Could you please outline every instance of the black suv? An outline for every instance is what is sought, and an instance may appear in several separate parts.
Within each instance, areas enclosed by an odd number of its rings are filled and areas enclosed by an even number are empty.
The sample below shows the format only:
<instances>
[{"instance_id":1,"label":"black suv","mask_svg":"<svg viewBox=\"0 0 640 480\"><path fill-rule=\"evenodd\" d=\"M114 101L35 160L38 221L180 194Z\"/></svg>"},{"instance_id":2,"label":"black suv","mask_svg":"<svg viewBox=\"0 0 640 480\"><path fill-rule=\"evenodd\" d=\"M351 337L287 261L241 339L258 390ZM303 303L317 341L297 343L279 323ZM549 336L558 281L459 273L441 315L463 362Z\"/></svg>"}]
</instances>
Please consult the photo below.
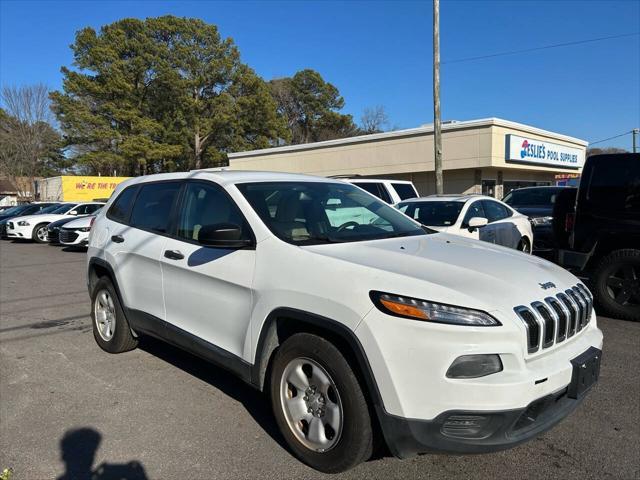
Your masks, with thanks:
<instances>
[{"instance_id":1,"label":"black suv","mask_svg":"<svg viewBox=\"0 0 640 480\"><path fill-rule=\"evenodd\" d=\"M559 195L568 190L577 190L573 187L553 186L538 186L534 187L528 187L512 190L502 200L517 211L529 217L533 231L533 253L550 259L552 257L556 247L555 235L552 226L553 216L556 200Z\"/></svg>"},{"instance_id":2,"label":"black suv","mask_svg":"<svg viewBox=\"0 0 640 480\"><path fill-rule=\"evenodd\" d=\"M640 154L609 154L588 157L584 167L574 206L562 213L556 212L554 216L554 230L567 232L566 242L558 251L558 264L590 278L591 289L603 310L614 317L640 321Z\"/></svg>"}]
</instances>

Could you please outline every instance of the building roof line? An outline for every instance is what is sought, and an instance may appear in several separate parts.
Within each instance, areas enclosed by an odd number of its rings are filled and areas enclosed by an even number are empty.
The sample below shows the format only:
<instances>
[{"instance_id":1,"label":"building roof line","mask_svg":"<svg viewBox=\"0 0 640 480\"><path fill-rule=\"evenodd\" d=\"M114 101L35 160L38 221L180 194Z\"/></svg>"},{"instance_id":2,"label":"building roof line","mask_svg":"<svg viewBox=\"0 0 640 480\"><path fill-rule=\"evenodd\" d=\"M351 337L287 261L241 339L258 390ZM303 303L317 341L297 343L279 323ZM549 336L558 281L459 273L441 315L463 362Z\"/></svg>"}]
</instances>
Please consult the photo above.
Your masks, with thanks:
<instances>
[{"instance_id":1,"label":"building roof line","mask_svg":"<svg viewBox=\"0 0 640 480\"><path fill-rule=\"evenodd\" d=\"M433 124L420 127L372 134L305 144L292 145L232 153L227 154L229 159L243 159L241 158L319 149L366 142L386 140L432 133L434 129ZM498 126L522 130L530 133L548 137L552 139L565 141L587 147L588 141L519 123L498 118L485 118L474 120L446 123L442 125L442 132L461 130L477 127Z\"/></svg>"}]
</instances>

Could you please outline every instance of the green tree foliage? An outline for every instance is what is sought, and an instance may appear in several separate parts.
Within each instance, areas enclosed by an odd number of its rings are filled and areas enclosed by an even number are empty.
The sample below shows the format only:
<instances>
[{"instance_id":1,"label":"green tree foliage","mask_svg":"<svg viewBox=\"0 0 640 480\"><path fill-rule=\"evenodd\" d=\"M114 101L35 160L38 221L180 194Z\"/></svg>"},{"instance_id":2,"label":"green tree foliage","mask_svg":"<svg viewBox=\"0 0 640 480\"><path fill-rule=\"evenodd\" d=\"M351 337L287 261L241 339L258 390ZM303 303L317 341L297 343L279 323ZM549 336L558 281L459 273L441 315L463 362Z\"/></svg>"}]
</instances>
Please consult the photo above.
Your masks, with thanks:
<instances>
[{"instance_id":1,"label":"green tree foliage","mask_svg":"<svg viewBox=\"0 0 640 480\"><path fill-rule=\"evenodd\" d=\"M43 85L22 86L20 88L5 86L0 93L5 109L0 109L0 175L6 177L15 185L22 196L27 196L33 193L33 181L36 177L60 174L70 165L70 160L63 155L61 135L50 124L51 118L47 88Z\"/></svg>"},{"instance_id":2,"label":"green tree foliage","mask_svg":"<svg viewBox=\"0 0 640 480\"><path fill-rule=\"evenodd\" d=\"M266 84L247 66L241 62L239 52L231 39L221 39L216 27L195 19L166 16L147 20L124 19L103 27L97 32L91 28L80 30L72 47L75 69L63 67L63 91L52 93L53 106L68 144L72 146L79 161L95 173L132 175L225 165L227 152L268 147L288 137L287 129Z\"/></svg>"},{"instance_id":3,"label":"green tree foliage","mask_svg":"<svg viewBox=\"0 0 640 480\"><path fill-rule=\"evenodd\" d=\"M286 121L292 145L352 136L360 133L358 127L354 124L352 116L338 113L344 106L344 100L335 86L325 81L319 73L310 69L299 71L292 77L281 78L270 81L271 92L278 106L278 112Z\"/></svg>"}]
</instances>

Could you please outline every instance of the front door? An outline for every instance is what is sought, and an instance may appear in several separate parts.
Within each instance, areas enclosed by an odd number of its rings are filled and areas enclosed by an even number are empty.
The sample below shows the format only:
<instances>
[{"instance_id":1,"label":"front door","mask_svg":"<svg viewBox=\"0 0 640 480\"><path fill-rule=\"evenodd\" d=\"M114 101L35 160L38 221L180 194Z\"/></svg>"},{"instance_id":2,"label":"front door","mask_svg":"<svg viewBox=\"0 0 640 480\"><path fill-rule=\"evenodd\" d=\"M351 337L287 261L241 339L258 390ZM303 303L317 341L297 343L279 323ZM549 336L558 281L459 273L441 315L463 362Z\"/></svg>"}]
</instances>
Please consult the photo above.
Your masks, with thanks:
<instances>
[{"instance_id":1,"label":"front door","mask_svg":"<svg viewBox=\"0 0 640 480\"><path fill-rule=\"evenodd\" d=\"M242 226L244 235L251 236L248 225L234 202L221 187L211 182L199 181L187 181L176 222L175 238L168 239L161 259L164 295L167 323L238 356L243 357L244 345L248 332L252 307L252 284L255 265L255 249L228 249L203 246L198 240L200 230L203 226L230 223Z\"/></svg>"}]
</instances>

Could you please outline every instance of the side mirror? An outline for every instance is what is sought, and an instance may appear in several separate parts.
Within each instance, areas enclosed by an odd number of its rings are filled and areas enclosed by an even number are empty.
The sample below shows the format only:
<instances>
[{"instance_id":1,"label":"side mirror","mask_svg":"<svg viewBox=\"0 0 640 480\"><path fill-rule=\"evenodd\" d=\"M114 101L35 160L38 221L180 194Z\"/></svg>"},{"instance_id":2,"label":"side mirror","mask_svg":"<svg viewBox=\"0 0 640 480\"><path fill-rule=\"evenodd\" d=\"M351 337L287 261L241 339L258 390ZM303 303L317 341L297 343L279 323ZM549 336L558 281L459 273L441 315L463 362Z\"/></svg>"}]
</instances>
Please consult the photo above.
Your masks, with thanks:
<instances>
[{"instance_id":1,"label":"side mirror","mask_svg":"<svg viewBox=\"0 0 640 480\"><path fill-rule=\"evenodd\" d=\"M250 239L242 238L242 228L238 225L227 223L214 224L202 226L198 233L198 242L205 246L221 248L241 248L251 246L253 242Z\"/></svg>"},{"instance_id":2,"label":"side mirror","mask_svg":"<svg viewBox=\"0 0 640 480\"><path fill-rule=\"evenodd\" d=\"M74 210L70 211L69 210L68 214L73 216L77 216L78 214L78 212Z\"/></svg>"},{"instance_id":3,"label":"side mirror","mask_svg":"<svg viewBox=\"0 0 640 480\"><path fill-rule=\"evenodd\" d=\"M469 220L468 225L468 230L471 232L475 231L475 230L487 225L488 223L488 219L483 217L473 217Z\"/></svg>"}]
</instances>

